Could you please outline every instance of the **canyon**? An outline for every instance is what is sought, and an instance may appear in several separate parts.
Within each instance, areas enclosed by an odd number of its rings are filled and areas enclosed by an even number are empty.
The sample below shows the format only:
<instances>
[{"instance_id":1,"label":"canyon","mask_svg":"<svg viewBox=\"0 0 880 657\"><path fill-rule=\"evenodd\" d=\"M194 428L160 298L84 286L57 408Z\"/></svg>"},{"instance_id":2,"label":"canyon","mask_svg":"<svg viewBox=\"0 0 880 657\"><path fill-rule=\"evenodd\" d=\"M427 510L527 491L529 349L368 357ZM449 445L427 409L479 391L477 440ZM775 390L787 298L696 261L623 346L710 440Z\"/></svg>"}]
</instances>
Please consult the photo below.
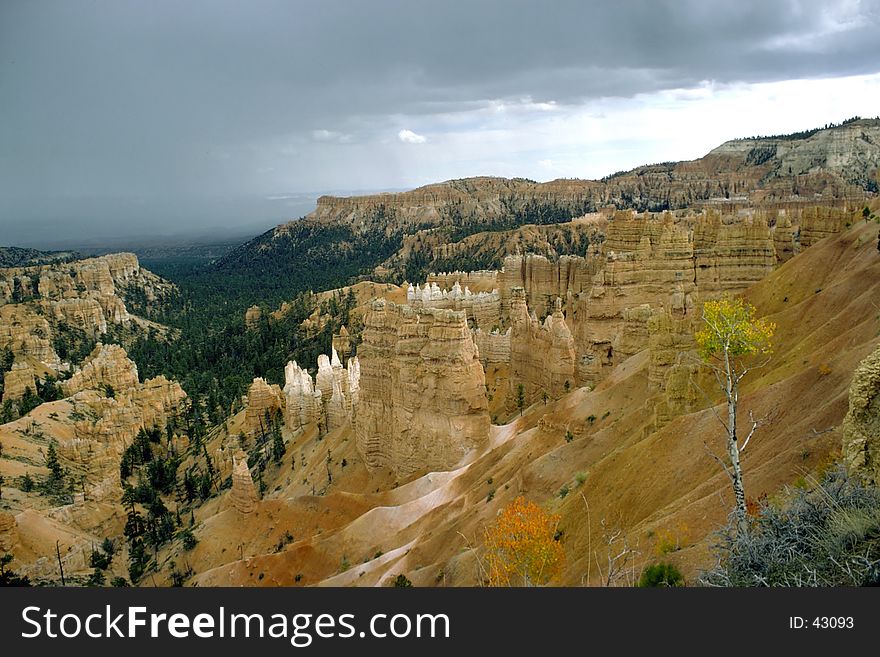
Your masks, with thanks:
<instances>
[{"instance_id":1,"label":"canyon","mask_svg":"<svg viewBox=\"0 0 880 657\"><path fill-rule=\"evenodd\" d=\"M354 257L350 235L386 235L396 248L375 256L340 288L312 290L276 305L248 300L235 319L241 345L269 346L291 331L278 362L235 373L245 382L230 405L188 395L179 383L135 362L124 345L109 343L115 331L151 331L153 350L173 352L177 331L146 317L177 293L174 285L145 270L131 253L0 269L0 351L5 349L3 401L16 409L51 382L57 398L33 406L0 427L2 490L0 547L15 556L14 568L39 583L56 583L59 558L69 580L83 584L91 577L90 554L107 537L120 547L107 573L142 585L235 586L387 586L402 574L416 586L469 586L485 584L481 547L487 525L518 495L534 500L560 517L558 536L568 558L554 585L614 585L598 570L625 537L639 568L661 559L674 563L691 582L712 559L713 534L730 512L729 482L709 453L722 450L723 433L716 417L724 397L695 347L705 301L741 297L777 326L771 358L743 382L743 427L751 411L761 424L743 459L749 501L772 497L842 461L866 483L877 483L880 328L880 260L876 195L880 121L859 120L799 137L728 141L699 160L642 167L598 181L478 178L453 181L398 194L320 199L314 213L243 246L233 256L244 263L251 248L269 260L306 225L340 229L342 258ZM169 523L166 534L142 555L131 529L160 517ZM59 493L53 467L64 473L65 488ZM309 258L323 245L308 242ZM127 569L140 558L145 571Z\"/></svg>"}]
</instances>

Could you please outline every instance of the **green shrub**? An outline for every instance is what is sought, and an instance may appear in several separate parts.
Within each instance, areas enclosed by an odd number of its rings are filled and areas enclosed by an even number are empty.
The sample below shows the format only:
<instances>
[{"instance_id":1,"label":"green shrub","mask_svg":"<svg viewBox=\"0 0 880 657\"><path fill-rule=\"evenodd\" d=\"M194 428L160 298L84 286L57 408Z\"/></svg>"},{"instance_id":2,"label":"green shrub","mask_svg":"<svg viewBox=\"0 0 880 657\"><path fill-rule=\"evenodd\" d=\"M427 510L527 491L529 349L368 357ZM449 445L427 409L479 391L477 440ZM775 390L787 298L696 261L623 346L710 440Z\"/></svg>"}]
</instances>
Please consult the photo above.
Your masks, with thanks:
<instances>
[{"instance_id":1,"label":"green shrub","mask_svg":"<svg viewBox=\"0 0 880 657\"><path fill-rule=\"evenodd\" d=\"M394 587L405 588L413 586L411 581L403 574L399 574L395 580L393 585Z\"/></svg>"},{"instance_id":2,"label":"green shrub","mask_svg":"<svg viewBox=\"0 0 880 657\"><path fill-rule=\"evenodd\" d=\"M178 534L181 539L184 550L189 551L193 549L198 543L198 539L194 535L190 528L185 528Z\"/></svg>"},{"instance_id":3,"label":"green shrub","mask_svg":"<svg viewBox=\"0 0 880 657\"><path fill-rule=\"evenodd\" d=\"M638 587L646 588L651 587L677 587L684 586L684 579L681 573L674 565L667 563L658 563L646 567L642 573L638 583Z\"/></svg>"},{"instance_id":4,"label":"green shrub","mask_svg":"<svg viewBox=\"0 0 880 657\"><path fill-rule=\"evenodd\" d=\"M97 571L100 570L105 570L111 565L112 557L102 551L92 550L89 561L89 565Z\"/></svg>"}]
</instances>

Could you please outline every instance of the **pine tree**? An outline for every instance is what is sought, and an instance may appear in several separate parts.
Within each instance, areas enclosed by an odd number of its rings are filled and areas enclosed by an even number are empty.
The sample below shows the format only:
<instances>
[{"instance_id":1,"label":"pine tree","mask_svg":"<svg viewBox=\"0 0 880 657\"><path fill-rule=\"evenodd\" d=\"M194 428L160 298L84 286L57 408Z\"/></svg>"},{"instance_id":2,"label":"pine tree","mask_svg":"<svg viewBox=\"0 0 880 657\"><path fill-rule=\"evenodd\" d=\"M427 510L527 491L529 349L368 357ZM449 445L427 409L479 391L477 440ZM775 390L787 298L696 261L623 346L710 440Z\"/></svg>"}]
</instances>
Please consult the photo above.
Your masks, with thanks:
<instances>
[{"instance_id":1,"label":"pine tree","mask_svg":"<svg viewBox=\"0 0 880 657\"><path fill-rule=\"evenodd\" d=\"M58 459L55 447L55 443L51 442L48 447L45 459L45 465L51 472L52 479L58 480L62 479L64 475L64 471Z\"/></svg>"},{"instance_id":2,"label":"pine tree","mask_svg":"<svg viewBox=\"0 0 880 657\"><path fill-rule=\"evenodd\" d=\"M276 463L280 463L282 460L286 451L280 427L274 426L272 434L272 451L273 457Z\"/></svg>"}]
</instances>

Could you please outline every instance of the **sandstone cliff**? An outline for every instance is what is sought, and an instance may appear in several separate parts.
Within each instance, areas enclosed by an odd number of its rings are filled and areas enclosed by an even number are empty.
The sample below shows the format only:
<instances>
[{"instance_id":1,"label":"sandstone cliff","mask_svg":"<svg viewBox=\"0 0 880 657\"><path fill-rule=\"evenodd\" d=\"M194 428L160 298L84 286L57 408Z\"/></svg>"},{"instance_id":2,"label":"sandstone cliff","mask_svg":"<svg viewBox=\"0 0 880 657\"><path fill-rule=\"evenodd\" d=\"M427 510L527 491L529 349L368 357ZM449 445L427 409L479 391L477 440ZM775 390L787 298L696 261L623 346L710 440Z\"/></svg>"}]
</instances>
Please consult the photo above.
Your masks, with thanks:
<instances>
[{"instance_id":1,"label":"sandstone cliff","mask_svg":"<svg viewBox=\"0 0 880 657\"><path fill-rule=\"evenodd\" d=\"M133 321L143 322L129 312L124 299L134 290L141 301L148 303L166 296L172 292L174 286L141 267L135 255L122 253L69 262L53 262L48 264L0 269L0 349L8 348L17 356L33 358L57 373L68 367L55 351L55 343L68 343L70 332L77 332L86 338L94 340L107 333L111 326L129 326Z\"/></svg>"},{"instance_id":2,"label":"sandstone cliff","mask_svg":"<svg viewBox=\"0 0 880 657\"><path fill-rule=\"evenodd\" d=\"M106 345L99 343L69 380L59 383L66 397L71 396L82 390L97 390L103 392L122 392L138 386L139 381L137 367L134 362L129 359L124 349L118 345L112 344Z\"/></svg>"},{"instance_id":3,"label":"sandstone cliff","mask_svg":"<svg viewBox=\"0 0 880 657\"><path fill-rule=\"evenodd\" d=\"M241 513L250 513L255 510L259 501L259 497L247 464L247 455L239 450L233 457L232 482L229 498L233 507Z\"/></svg>"},{"instance_id":4,"label":"sandstone cliff","mask_svg":"<svg viewBox=\"0 0 880 657\"><path fill-rule=\"evenodd\" d=\"M36 378L33 368L27 363L23 361L13 363L11 370L4 375L2 401L13 400L13 401L21 399L29 388L31 393L36 393Z\"/></svg>"},{"instance_id":5,"label":"sandstone cliff","mask_svg":"<svg viewBox=\"0 0 880 657\"><path fill-rule=\"evenodd\" d=\"M519 385L523 385L526 404L530 404L546 396L554 400L569 391L576 385L574 340L565 320L560 299L556 299L553 313L547 316L544 322L539 322L534 313L529 314L525 299L525 290L514 287L510 303L511 325L510 344L511 386L515 391Z\"/></svg>"},{"instance_id":6,"label":"sandstone cliff","mask_svg":"<svg viewBox=\"0 0 880 657\"><path fill-rule=\"evenodd\" d=\"M854 374L849 391L849 410L843 422L843 441L844 459L847 466L867 482L875 485L880 484L880 348L878 348L859 365Z\"/></svg>"},{"instance_id":7,"label":"sandstone cliff","mask_svg":"<svg viewBox=\"0 0 880 657\"><path fill-rule=\"evenodd\" d=\"M357 409L356 434L358 450L369 468L388 467L401 477L422 470L446 470L455 466L468 451L486 445L490 423L485 387L485 378L464 312L429 308L418 309L377 300L367 316L362 344L359 349L360 389Z\"/></svg>"},{"instance_id":8,"label":"sandstone cliff","mask_svg":"<svg viewBox=\"0 0 880 657\"><path fill-rule=\"evenodd\" d=\"M284 400L280 387L275 384L269 384L262 377L255 378L248 390L244 425L246 435L250 436L267 435L270 430L273 420L283 412L284 406Z\"/></svg>"},{"instance_id":9,"label":"sandstone cliff","mask_svg":"<svg viewBox=\"0 0 880 657\"><path fill-rule=\"evenodd\" d=\"M812 199L817 194L832 198L862 198L866 189L876 189L880 154L880 120L868 119L816 131L801 138L771 138L743 139L726 142L698 160L645 166L612 175L600 181L580 180L556 180L542 184L527 180L484 177L448 181L405 192L353 197L322 196L310 218L320 222L344 224L358 230L380 229L413 232L413 228L428 225L487 225L509 216L519 217L518 223L556 223L562 216L573 217L608 206L654 211L743 201L766 202L775 200Z\"/></svg>"}]
</instances>

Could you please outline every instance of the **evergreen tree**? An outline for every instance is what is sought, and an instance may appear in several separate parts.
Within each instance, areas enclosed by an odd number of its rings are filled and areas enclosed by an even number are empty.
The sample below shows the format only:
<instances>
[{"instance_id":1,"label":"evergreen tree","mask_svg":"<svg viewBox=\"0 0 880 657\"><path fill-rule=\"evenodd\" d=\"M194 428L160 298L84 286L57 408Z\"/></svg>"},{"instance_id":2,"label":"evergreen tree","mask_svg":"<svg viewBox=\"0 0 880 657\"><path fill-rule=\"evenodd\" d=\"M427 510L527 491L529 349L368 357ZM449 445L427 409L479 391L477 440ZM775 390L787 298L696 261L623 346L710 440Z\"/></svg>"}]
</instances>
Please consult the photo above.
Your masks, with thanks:
<instances>
[{"instance_id":1,"label":"evergreen tree","mask_svg":"<svg viewBox=\"0 0 880 657\"><path fill-rule=\"evenodd\" d=\"M64 476L64 471L58 459L55 446L55 441L49 443L45 459L45 465L50 470L52 478L56 480L62 480Z\"/></svg>"}]
</instances>

